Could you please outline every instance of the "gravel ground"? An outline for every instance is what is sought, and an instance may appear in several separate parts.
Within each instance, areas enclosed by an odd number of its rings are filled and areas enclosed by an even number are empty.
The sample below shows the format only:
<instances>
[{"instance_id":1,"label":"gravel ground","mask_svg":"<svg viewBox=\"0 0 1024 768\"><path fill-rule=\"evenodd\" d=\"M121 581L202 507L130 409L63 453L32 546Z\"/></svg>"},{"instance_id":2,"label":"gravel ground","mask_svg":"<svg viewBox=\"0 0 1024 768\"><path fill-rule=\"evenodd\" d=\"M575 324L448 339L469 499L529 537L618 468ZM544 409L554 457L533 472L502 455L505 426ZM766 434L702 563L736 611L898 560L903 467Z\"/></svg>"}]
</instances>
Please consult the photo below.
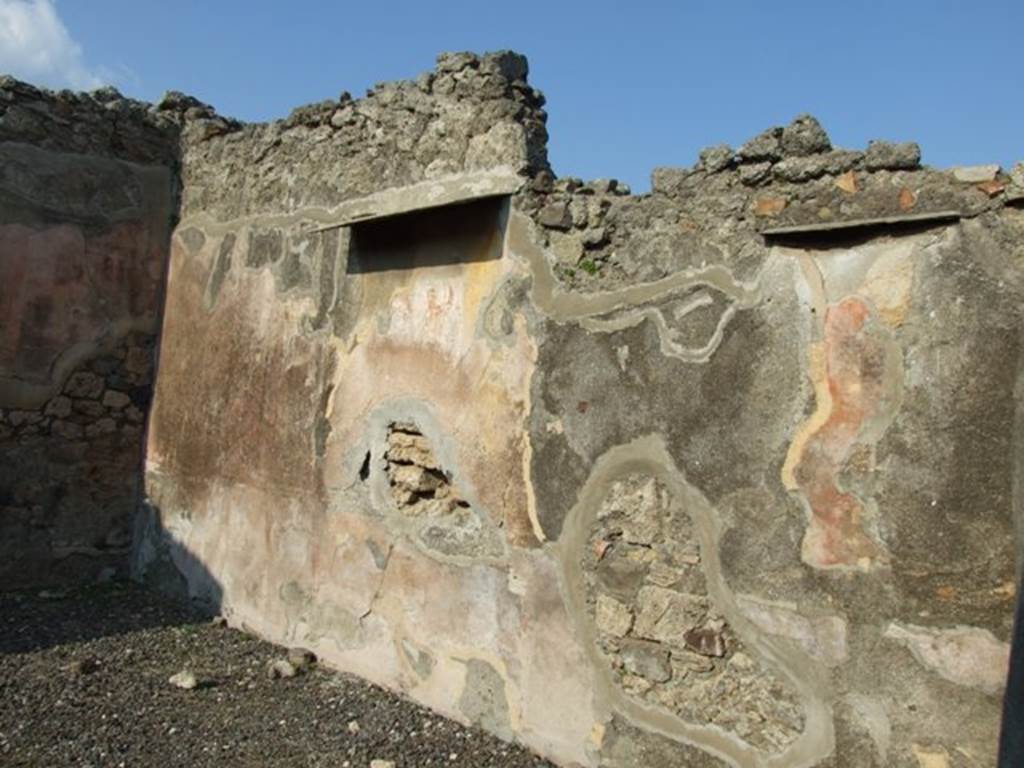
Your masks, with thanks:
<instances>
[{"instance_id":1,"label":"gravel ground","mask_svg":"<svg viewBox=\"0 0 1024 768\"><path fill-rule=\"evenodd\" d=\"M219 627L184 606L171 603L132 584L116 583L71 591L0 594L0 766L258 766L368 768L374 760L393 761L394 766L537 767L553 765L520 748L503 742L476 729L460 726L379 687L314 665L291 679L270 679L267 666L286 657L287 651L235 630ZM187 667L200 683L193 691L174 687L167 680Z\"/></svg>"}]
</instances>

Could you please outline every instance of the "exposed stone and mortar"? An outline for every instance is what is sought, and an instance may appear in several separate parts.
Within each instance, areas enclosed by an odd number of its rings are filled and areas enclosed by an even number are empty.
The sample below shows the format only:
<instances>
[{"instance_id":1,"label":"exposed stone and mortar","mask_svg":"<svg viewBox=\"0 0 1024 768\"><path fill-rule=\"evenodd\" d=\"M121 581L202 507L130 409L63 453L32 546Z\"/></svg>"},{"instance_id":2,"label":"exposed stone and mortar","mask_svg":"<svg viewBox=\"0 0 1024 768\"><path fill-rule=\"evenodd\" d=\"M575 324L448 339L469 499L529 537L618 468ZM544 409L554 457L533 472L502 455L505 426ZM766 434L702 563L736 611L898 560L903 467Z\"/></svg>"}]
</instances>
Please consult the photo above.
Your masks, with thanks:
<instances>
[{"instance_id":1,"label":"exposed stone and mortar","mask_svg":"<svg viewBox=\"0 0 1024 768\"><path fill-rule=\"evenodd\" d=\"M241 125L178 93L149 108L116 96L51 94L3 81L0 150L21 162L19 175L4 173L5 202L24 178L74 178L81 163L121 180L158 173L165 195L153 197L146 239L110 284L52 277L40 285L76 286L70 306L103 307L102 322L48 324L20 292L0 292L4 332L4 451L27 466L58 467L57 458L31 459L32 429L82 448L71 467L112 467L110 434L124 441L123 498L139 502L131 560L135 575L210 603L233 623L397 690L448 715L522 742L564 765L965 766L994 764L1017 584L1020 454L1018 413L1024 245L1024 168L927 169L913 143L872 142L864 151L838 150L811 116L758 134L742 146L705 149L695 167L655 169L650 194L635 195L613 180L555 179L546 161L544 97L528 84L522 56L443 54L434 73L300 109L274 124ZM91 540L133 515L7 489L0 493L11 550L36 536L40 577L50 572L65 540ZM4 232L44 239L80 227L93 239L117 228L122 211L84 184L3 216ZM113 296L136 297L130 270L154 251L151 285L166 292L152 405L147 411L149 367L125 387L119 370L154 338L159 304L120 305ZM23 263L64 265L70 257L54 244L30 251L5 235L4 273ZM142 478L124 470L142 457L129 407L149 416ZM82 372L97 374L88 394L67 393Z\"/></svg>"}]
</instances>

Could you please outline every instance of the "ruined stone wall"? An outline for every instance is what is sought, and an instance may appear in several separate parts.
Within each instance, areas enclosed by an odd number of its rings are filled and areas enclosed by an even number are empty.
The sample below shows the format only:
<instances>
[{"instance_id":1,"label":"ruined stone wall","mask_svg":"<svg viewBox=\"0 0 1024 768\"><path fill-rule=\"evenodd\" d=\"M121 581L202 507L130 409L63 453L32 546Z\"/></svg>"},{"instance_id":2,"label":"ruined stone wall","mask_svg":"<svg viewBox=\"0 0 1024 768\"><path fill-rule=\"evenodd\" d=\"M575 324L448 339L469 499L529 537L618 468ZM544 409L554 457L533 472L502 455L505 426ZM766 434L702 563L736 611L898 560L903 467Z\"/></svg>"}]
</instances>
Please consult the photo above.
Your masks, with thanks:
<instances>
[{"instance_id":1,"label":"ruined stone wall","mask_svg":"<svg viewBox=\"0 0 1024 768\"><path fill-rule=\"evenodd\" d=\"M296 108L286 120L240 126L205 125L187 134L183 166L182 218L226 222L261 214L278 216L300 212L313 221L330 219L329 213L345 200L360 198L385 189L445 178L454 174L503 168L526 174L547 169L544 100L540 92L527 85L527 60L516 53L498 53L479 58L470 54L446 54L439 57L436 69L412 81L380 83L356 101L346 91L337 99Z\"/></svg>"},{"instance_id":2,"label":"ruined stone wall","mask_svg":"<svg viewBox=\"0 0 1024 768\"><path fill-rule=\"evenodd\" d=\"M126 570L140 486L143 421L151 398L153 366L169 235L176 204L177 115L163 114L105 88L91 94L49 93L5 77L0 80L0 581L7 587L88 579L106 570Z\"/></svg>"},{"instance_id":3,"label":"ruined stone wall","mask_svg":"<svg viewBox=\"0 0 1024 768\"><path fill-rule=\"evenodd\" d=\"M244 561L189 584L212 599L251 569L267 570L260 558L279 530L295 528L295 551L275 550L295 562L272 570L250 623L280 635L288 623L279 614L281 593L314 606L311 569L326 568L324 590L338 590L330 563L338 554L326 543L333 510L367 457L352 446L374 442L374 463L382 461L389 401L403 397L451 409L444 422L465 422L458 444L480 467L512 462L508 481L483 484L487 500L499 508L521 502L519 443L526 381L519 356L476 340L474 326L457 318L474 314L513 266L500 258L507 204L493 195L511 193L534 167L545 168L542 98L525 83L526 61L513 53L485 56L453 55L440 58L437 71L410 83L381 84L364 100L342 99L301 109L279 123L248 126L221 136L187 135L182 158L184 183L182 217L173 239L161 372L149 441L148 488L156 517L167 527L187 526L189 554L171 552L181 568L195 567L200 575L223 549L224 523L247 545L223 555ZM414 207L434 205L466 195L480 200L430 218L407 220L398 234L367 224L356 231L340 226L388 203L365 196L393 184L405 184ZM382 432L369 437L362 420L378 409ZM489 433L485 421L516 419L504 433ZM403 409L393 409L396 424L410 421ZM464 358L464 371L452 371L452 358ZM404 302L401 315L391 310L397 300ZM426 433L440 451L439 434ZM413 426L429 429L419 416Z\"/></svg>"},{"instance_id":4,"label":"ruined stone wall","mask_svg":"<svg viewBox=\"0 0 1024 768\"><path fill-rule=\"evenodd\" d=\"M427 76L298 110L286 121L242 127L175 96L165 105L181 117L181 218L174 231L134 564L138 576L212 604L233 622L282 643L309 647L325 660L574 766L967 766L993 763L1014 600L1014 509L1019 509L1017 416L1024 178L991 169L921 169L915 145L875 143L862 152L835 149L812 117L761 134L739 149L712 147L692 169L658 169L651 194L636 196L611 180L554 179L545 160L543 99L526 82L526 61L512 54L442 56Z\"/></svg>"},{"instance_id":5,"label":"ruined stone wall","mask_svg":"<svg viewBox=\"0 0 1024 768\"><path fill-rule=\"evenodd\" d=\"M1004 176L993 167L942 172L919 167L916 146L875 143L864 153L833 150L815 121L802 117L785 129L772 129L739 149L712 148L693 169L658 169L648 197L617 196L608 184L558 180L522 204L534 221L513 222L509 247L536 263L532 299L553 320L540 337L531 424L533 494L545 536L558 540L568 598L612 714L601 740L609 765L722 764L675 747L666 735L701 746L729 764L898 766L994 764L1016 589L1014 513L1019 515L1017 397L1020 366L1024 167Z\"/></svg>"}]
</instances>

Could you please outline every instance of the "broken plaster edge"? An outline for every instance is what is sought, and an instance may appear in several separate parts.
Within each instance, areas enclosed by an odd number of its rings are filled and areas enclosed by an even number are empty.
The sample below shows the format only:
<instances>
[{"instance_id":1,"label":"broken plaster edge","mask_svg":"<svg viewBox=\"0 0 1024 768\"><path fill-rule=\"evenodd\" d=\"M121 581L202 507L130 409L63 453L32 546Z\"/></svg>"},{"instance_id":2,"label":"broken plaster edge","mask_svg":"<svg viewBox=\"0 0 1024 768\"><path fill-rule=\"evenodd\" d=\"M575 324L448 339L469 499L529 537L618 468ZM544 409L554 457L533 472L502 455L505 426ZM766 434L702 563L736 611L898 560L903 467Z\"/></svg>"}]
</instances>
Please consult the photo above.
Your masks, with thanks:
<instances>
[{"instance_id":1,"label":"broken plaster edge","mask_svg":"<svg viewBox=\"0 0 1024 768\"><path fill-rule=\"evenodd\" d=\"M950 209L922 213L855 219L816 223L791 225L768 228L760 231L761 236L768 238L792 235L829 232L900 224L955 221L964 217L962 212Z\"/></svg>"},{"instance_id":2,"label":"broken plaster edge","mask_svg":"<svg viewBox=\"0 0 1024 768\"><path fill-rule=\"evenodd\" d=\"M489 171L457 175L384 190L364 197L344 202L335 209L336 222L331 226L341 227L429 209L494 197L512 195L522 189L525 179L510 168L503 167Z\"/></svg>"}]
</instances>

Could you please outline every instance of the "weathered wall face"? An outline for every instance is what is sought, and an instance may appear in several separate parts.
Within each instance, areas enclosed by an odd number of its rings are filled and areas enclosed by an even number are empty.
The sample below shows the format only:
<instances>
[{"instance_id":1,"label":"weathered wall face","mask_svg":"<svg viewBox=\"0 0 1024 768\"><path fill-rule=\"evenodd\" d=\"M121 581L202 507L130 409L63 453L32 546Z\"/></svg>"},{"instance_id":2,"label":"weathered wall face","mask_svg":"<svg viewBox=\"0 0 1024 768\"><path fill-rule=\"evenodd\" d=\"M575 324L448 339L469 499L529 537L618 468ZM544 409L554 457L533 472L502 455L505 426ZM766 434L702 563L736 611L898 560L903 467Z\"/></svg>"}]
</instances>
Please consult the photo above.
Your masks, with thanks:
<instances>
[{"instance_id":1,"label":"weathered wall face","mask_svg":"<svg viewBox=\"0 0 1024 768\"><path fill-rule=\"evenodd\" d=\"M543 98L528 85L521 56L458 54L414 83L384 84L365 99L314 104L277 123L241 127L178 95L164 102L181 127L181 217L171 239L166 309L146 453L144 509L138 520L134 566L141 577L213 604L234 622L282 643L309 646L328 662L404 692L444 713L520 740L567 766L963 766L993 763L1015 596L1016 437L1024 178L983 169L947 173L920 168L916 146L874 143L864 153L835 149L811 117L759 135L738 150L712 147L694 169L658 169L650 195L634 196L613 182L553 178L545 161Z\"/></svg>"},{"instance_id":2,"label":"weathered wall face","mask_svg":"<svg viewBox=\"0 0 1024 768\"><path fill-rule=\"evenodd\" d=\"M0 81L0 579L7 587L93 577L102 570L127 566L140 485L143 421L150 400L154 355L175 192L173 122L154 119L147 106L125 101L109 89L89 95L50 94L6 78Z\"/></svg>"},{"instance_id":3,"label":"weathered wall face","mask_svg":"<svg viewBox=\"0 0 1024 768\"><path fill-rule=\"evenodd\" d=\"M666 331L654 310L628 310L631 321L563 328L540 347L547 414L533 413L558 429L535 429L545 446L534 445L536 497L556 502L538 513L548 531L560 530L567 572L595 666L603 666L614 705L634 721L714 746L716 732L691 730L718 725L776 764L915 765L922 754L955 766L961 749L983 763L993 761L1014 599L1011 467L1018 330L1008 286L1015 278L1014 257L989 241L982 225L972 223L830 249L772 248L751 285L758 297L739 299L715 349L701 361L673 360L665 336L690 333L700 314L662 307ZM568 516L558 494L573 466L585 467L583 491ZM949 343L953 333L992 341L985 343ZM700 270L689 292L709 291ZM634 747L621 762L628 766L648 747ZM693 346L700 349L716 326L708 324ZM677 717L641 711L637 704L652 705ZM967 392L984 393L982 401L967 402Z\"/></svg>"}]
</instances>

